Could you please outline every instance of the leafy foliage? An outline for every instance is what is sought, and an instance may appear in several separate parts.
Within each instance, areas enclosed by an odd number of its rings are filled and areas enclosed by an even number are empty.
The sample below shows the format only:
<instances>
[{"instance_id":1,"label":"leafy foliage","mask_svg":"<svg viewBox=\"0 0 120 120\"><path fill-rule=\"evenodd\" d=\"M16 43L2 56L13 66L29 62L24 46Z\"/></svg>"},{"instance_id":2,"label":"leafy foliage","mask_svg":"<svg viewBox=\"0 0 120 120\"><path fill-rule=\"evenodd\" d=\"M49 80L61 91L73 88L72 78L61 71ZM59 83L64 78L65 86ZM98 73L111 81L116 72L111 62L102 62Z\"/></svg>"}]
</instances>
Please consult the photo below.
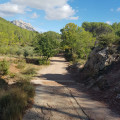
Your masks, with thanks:
<instances>
[{"instance_id":1,"label":"leafy foliage","mask_svg":"<svg viewBox=\"0 0 120 120\"><path fill-rule=\"evenodd\" d=\"M120 43L120 23L114 23L111 25L105 24L107 23L95 22L84 22L82 25L83 28L87 31L91 32L93 35L94 36L96 37L96 46L103 46L101 47L109 46L111 44L117 43L116 44Z\"/></svg>"},{"instance_id":2,"label":"leafy foliage","mask_svg":"<svg viewBox=\"0 0 120 120\"><path fill-rule=\"evenodd\" d=\"M9 68L9 63L6 61L4 60L0 62L0 75L7 75L9 71L8 72Z\"/></svg>"},{"instance_id":3,"label":"leafy foliage","mask_svg":"<svg viewBox=\"0 0 120 120\"><path fill-rule=\"evenodd\" d=\"M62 29L61 28L62 36L62 41L63 39L62 43L61 43L65 51L65 56L67 60L71 60L74 61L78 58L87 58L88 55L91 49L92 46L93 48L95 40L90 33L85 31L83 28L78 26L73 23L70 23L68 24Z\"/></svg>"},{"instance_id":4,"label":"leafy foliage","mask_svg":"<svg viewBox=\"0 0 120 120\"><path fill-rule=\"evenodd\" d=\"M99 45L102 47L108 46L115 42L115 34L114 33L110 33L108 34L103 34L99 36L97 40L99 41Z\"/></svg>"},{"instance_id":5,"label":"leafy foliage","mask_svg":"<svg viewBox=\"0 0 120 120\"><path fill-rule=\"evenodd\" d=\"M36 39L35 44L34 42L35 50L39 55L40 53L40 56L45 56L48 60L48 58L53 56L54 55L55 55L59 48L60 42L61 38L60 40L60 35L57 33L51 31L44 33L37 36Z\"/></svg>"},{"instance_id":6,"label":"leafy foliage","mask_svg":"<svg viewBox=\"0 0 120 120\"><path fill-rule=\"evenodd\" d=\"M28 67L21 73L28 75L32 75L36 74L36 69L32 67Z\"/></svg>"},{"instance_id":7,"label":"leafy foliage","mask_svg":"<svg viewBox=\"0 0 120 120\"><path fill-rule=\"evenodd\" d=\"M84 22L82 25L83 28L87 31L91 32L93 35L94 36L96 37L102 34L107 34L113 32L113 30L112 26L107 24L108 23L96 22Z\"/></svg>"},{"instance_id":8,"label":"leafy foliage","mask_svg":"<svg viewBox=\"0 0 120 120\"><path fill-rule=\"evenodd\" d=\"M11 23L0 17L0 53L3 54L15 54L17 52L18 55L20 55L20 52L18 52L18 46L23 46L23 47L27 45L31 45L32 42L34 38L38 33L26 30L27 29L23 29L14 25Z\"/></svg>"}]
</instances>

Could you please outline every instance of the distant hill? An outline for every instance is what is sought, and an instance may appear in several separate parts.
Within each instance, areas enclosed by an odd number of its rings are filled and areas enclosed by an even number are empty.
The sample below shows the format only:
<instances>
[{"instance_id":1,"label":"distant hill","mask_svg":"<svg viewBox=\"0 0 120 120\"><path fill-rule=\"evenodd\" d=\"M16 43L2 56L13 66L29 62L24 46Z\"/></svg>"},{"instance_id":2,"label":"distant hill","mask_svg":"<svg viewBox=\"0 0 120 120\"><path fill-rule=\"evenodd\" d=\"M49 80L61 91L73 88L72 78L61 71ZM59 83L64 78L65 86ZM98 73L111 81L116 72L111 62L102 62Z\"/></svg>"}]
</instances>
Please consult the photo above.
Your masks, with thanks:
<instances>
[{"instance_id":1,"label":"distant hill","mask_svg":"<svg viewBox=\"0 0 120 120\"><path fill-rule=\"evenodd\" d=\"M6 49L10 48L10 46L14 48L13 46L24 46L29 45L33 42L35 37L38 33L35 31L30 31L26 29L23 29L19 27L4 19L0 17L0 53L1 53L5 54L7 51Z\"/></svg>"},{"instance_id":2,"label":"distant hill","mask_svg":"<svg viewBox=\"0 0 120 120\"><path fill-rule=\"evenodd\" d=\"M32 31L36 31L32 26L30 23L27 23L21 20L15 20L10 22L17 26L22 28L25 29Z\"/></svg>"}]
</instances>

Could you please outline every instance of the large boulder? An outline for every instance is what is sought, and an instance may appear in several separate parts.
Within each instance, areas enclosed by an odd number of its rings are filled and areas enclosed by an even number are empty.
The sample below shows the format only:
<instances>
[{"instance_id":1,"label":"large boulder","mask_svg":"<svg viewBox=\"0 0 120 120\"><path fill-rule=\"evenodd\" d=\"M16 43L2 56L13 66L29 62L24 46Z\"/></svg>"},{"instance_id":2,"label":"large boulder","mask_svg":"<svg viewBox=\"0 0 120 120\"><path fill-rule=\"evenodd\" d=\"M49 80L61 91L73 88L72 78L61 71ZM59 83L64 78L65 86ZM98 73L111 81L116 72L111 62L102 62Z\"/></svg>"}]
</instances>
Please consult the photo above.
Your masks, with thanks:
<instances>
[{"instance_id":1,"label":"large boulder","mask_svg":"<svg viewBox=\"0 0 120 120\"><path fill-rule=\"evenodd\" d=\"M111 65L111 63L118 61L120 59L120 55L118 49L118 47L117 46L113 46L111 47L107 47L103 49L99 48L101 47L96 47L91 53L89 56L88 60L85 65L84 68L84 70L92 70L93 74L97 74L98 72L102 70L107 66Z\"/></svg>"},{"instance_id":2,"label":"large boulder","mask_svg":"<svg viewBox=\"0 0 120 120\"><path fill-rule=\"evenodd\" d=\"M107 47L103 49L99 47L94 48L90 55L89 54L88 60L85 65L83 69L80 72L80 79L87 85L89 85L89 88L94 87L92 86L96 85L101 89L105 89L107 85L108 88L108 86L106 78L105 80L103 76L102 78L99 76L102 76L98 73L101 73L106 67L111 65L114 62L116 62L120 60L120 54L119 47L117 46L110 46L112 47Z\"/></svg>"}]
</instances>

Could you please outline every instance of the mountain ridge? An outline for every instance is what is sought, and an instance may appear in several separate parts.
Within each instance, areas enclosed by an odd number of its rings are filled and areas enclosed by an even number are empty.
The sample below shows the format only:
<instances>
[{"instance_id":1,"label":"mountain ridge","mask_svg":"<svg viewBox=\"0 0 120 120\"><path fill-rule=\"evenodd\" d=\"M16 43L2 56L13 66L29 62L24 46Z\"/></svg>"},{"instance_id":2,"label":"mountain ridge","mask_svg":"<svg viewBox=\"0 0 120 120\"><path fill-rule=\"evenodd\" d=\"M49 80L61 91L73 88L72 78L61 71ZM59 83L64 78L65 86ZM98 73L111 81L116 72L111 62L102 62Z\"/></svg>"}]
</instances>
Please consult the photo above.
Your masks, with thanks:
<instances>
[{"instance_id":1,"label":"mountain ridge","mask_svg":"<svg viewBox=\"0 0 120 120\"><path fill-rule=\"evenodd\" d=\"M35 27L31 27L33 26L29 23L27 23L21 20L15 20L11 21L11 23L21 28L26 29L30 31L37 31L33 28Z\"/></svg>"}]
</instances>

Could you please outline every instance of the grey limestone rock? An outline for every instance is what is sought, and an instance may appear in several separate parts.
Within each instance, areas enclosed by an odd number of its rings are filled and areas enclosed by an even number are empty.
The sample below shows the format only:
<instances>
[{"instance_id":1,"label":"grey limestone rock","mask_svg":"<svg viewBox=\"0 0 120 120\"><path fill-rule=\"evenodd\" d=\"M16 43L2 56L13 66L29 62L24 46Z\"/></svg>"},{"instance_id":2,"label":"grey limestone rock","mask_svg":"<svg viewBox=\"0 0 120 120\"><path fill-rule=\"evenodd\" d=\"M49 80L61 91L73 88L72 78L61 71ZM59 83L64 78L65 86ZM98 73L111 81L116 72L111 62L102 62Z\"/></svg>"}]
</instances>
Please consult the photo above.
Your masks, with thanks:
<instances>
[{"instance_id":1,"label":"grey limestone rock","mask_svg":"<svg viewBox=\"0 0 120 120\"><path fill-rule=\"evenodd\" d=\"M36 31L32 26L30 23L25 23L24 21L20 20L15 20L10 22L13 23L15 25L24 29L26 29L30 31Z\"/></svg>"}]
</instances>

